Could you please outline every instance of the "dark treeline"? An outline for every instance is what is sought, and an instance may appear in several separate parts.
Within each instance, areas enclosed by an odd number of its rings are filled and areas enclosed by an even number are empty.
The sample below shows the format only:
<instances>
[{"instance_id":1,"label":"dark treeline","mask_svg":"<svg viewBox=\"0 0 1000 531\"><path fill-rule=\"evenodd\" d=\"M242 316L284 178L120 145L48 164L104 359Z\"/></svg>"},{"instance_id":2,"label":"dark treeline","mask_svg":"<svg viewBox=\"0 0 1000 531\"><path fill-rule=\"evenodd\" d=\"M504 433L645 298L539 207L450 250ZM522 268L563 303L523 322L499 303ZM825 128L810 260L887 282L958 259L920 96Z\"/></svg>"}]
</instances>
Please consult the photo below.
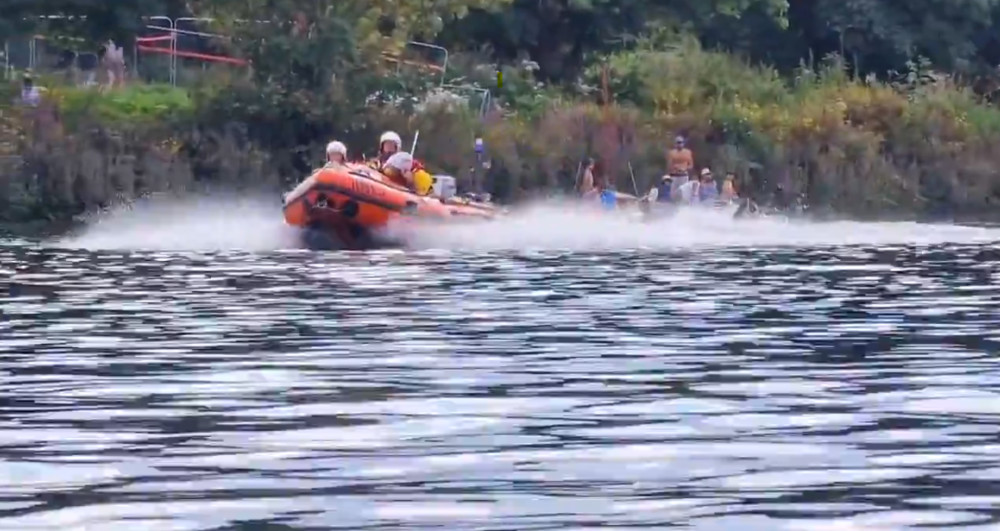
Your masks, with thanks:
<instances>
[{"instance_id":1,"label":"dark treeline","mask_svg":"<svg viewBox=\"0 0 1000 531\"><path fill-rule=\"evenodd\" d=\"M577 79L588 62L599 55L628 49L644 36L665 30L693 33L707 47L737 53L789 73L805 62L813 62L834 52L842 55L855 74L886 77L907 71L911 62L924 58L928 67L981 82L984 90L995 90L1000 74L1000 0L726 0L711 2L700 0L472 0L451 2L445 21L406 29L412 37L434 41L450 49L481 52L494 61L509 62L527 59L537 62L543 80L568 83ZM229 11L229 0L118 0L114 2L7 0L0 7L0 38L42 27L54 32L90 39L96 43L109 38L128 43L142 25L140 15L190 16ZM261 3L257 17L282 14L309 16L321 10L302 9L290 0ZM405 4L379 22L383 28L395 24L394 16L407 12ZM34 17L60 15L68 18L40 20ZM252 15L246 8L236 10Z\"/></svg>"},{"instance_id":2,"label":"dark treeline","mask_svg":"<svg viewBox=\"0 0 1000 531\"><path fill-rule=\"evenodd\" d=\"M500 59L530 58L538 62L545 78L564 81L573 78L593 54L612 52L628 46L652 30L666 28L685 30L696 34L705 46L739 53L788 73L804 62L818 60L831 53L840 53L857 73L883 76L907 71L907 63L924 57L932 68L996 82L1000 53L1000 3L996 0L792 0L709 2L694 0L600 0L573 2L566 0L515 0L510 8L497 12L478 11L446 28L441 38L449 46L481 46Z\"/></svg>"}]
</instances>

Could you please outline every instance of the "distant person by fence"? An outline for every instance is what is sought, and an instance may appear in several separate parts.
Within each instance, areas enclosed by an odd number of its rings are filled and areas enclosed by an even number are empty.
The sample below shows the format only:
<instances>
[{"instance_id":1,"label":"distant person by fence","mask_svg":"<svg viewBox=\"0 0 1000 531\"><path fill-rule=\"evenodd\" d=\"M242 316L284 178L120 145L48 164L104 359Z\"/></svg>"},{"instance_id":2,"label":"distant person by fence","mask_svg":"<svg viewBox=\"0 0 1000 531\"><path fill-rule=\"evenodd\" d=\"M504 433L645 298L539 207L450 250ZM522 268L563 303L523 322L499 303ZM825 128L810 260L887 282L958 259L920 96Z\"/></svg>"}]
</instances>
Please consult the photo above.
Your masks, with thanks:
<instances>
[{"instance_id":1,"label":"distant person by fence","mask_svg":"<svg viewBox=\"0 0 1000 531\"><path fill-rule=\"evenodd\" d=\"M112 88L124 86L125 82L125 72L126 68L123 48L117 46L113 40L109 39L102 47L101 60L107 83L106 88Z\"/></svg>"},{"instance_id":2,"label":"distant person by fence","mask_svg":"<svg viewBox=\"0 0 1000 531\"><path fill-rule=\"evenodd\" d=\"M45 87L38 85L32 72L28 71L23 74L21 85L21 90L14 103L16 107L22 108L23 112L18 114L32 124L32 132L28 137L34 141L43 141L54 136L58 136L63 134L62 126L58 111L55 105L45 97L47 91Z\"/></svg>"},{"instance_id":3,"label":"distant person by fence","mask_svg":"<svg viewBox=\"0 0 1000 531\"><path fill-rule=\"evenodd\" d=\"M22 79L22 85L18 101L19 104L33 107L37 107L41 102L41 90L34 82L33 76L29 73L25 73Z\"/></svg>"}]
</instances>

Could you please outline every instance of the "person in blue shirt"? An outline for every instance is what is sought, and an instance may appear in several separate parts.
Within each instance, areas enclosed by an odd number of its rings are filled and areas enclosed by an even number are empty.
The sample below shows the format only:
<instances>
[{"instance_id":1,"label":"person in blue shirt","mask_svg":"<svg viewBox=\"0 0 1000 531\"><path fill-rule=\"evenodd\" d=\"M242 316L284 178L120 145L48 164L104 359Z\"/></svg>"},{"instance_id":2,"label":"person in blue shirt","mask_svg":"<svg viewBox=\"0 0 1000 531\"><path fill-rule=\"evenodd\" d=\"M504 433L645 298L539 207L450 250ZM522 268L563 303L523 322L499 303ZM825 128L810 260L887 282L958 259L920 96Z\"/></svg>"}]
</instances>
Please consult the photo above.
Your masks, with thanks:
<instances>
[{"instance_id":1,"label":"person in blue shirt","mask_svg":"<svg viewBox=\"0 0 1000 531\"><path fill-rule=\"evenodd\" d=\"M673 184L672 176L666 174L661 180L657 187L657 193L656 202L662 202L667 203L671 201L671 192Z\"/></svg>"},{"instance_id":2,"label":"person in blue shirt","mask_svg":"<svg viewBox=\"0 0 1000 531\"><path fill-rule=\"evenodd\" d=\"M600 199L602 207L606 210L612 210L616 209L617 203L617 193L612 185L606 185L601 192Z\"/></svg>"}]
</instances>

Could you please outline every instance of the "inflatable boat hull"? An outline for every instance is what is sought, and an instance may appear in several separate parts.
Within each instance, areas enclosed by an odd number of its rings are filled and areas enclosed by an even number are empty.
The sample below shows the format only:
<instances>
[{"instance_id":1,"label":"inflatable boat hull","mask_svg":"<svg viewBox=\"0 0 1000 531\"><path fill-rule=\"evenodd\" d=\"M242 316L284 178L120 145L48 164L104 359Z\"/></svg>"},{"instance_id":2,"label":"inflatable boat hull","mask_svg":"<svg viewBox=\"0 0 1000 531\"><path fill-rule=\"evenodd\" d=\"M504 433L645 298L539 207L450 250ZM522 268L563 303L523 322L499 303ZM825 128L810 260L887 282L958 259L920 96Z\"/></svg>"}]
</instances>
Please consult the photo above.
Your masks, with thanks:
<instances>
[{"instance_id":1,"label":"inflatable boat hull","mask_svg":"<svg viewBox=\"0 0 1000 531\"><path fill-rule=\"evenodd\" d=\"M408 220L451 222L474 219L483 220L494 219L500 211L491 204L456 198L446 200L418 195L390 181L387 177L364 165L348 164L323 167L316 171L285 196L283 210L285 223L302 229L303 242L308 248L325 249L365 249L397 245L401 243L387 236L385 230L393 223Z\"/></svg>"}]
</instances>

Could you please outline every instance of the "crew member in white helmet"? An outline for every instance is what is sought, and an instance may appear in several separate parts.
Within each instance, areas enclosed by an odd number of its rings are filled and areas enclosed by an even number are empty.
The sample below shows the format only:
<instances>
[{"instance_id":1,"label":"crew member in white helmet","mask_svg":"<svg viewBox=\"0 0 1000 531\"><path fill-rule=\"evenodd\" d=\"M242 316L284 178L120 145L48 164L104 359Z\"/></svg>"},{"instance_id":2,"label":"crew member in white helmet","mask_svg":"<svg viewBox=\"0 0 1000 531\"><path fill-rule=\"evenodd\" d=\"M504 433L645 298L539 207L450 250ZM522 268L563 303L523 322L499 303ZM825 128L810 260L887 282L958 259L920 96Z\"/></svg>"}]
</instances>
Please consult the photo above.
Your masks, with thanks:
<instances>
[{"instance_id":1,"label":"crew member in white helmet","mask_svg":"<svg viewBox=\"0 0 1000 531\"><path fill-rule=\"evenodd\" d=\"M337 141L331 141L326 148L326 154L327 164L345 164L347 160L347 149L344 143Z\"/></svg>"},{"instance_id":2,"label":"crew member in white helmet","mask_svg":"<svg viewBox=\"0 0 1000 531\"><path fill-rule=\"evenodd\" d=\"M380 137L377 161L378 166L376 169L382 170L381 168L393 154L400 152L402 145L402 141L399 135L392 131L387 131Z\"/></svg>"},{"instance_id":3,"label":"crew member in white helmet","mask_svg":"<svg viewBox=\"0 0 1000 531\"><path fill-rule=\"evenodd\" d=\"M409 153L398 151L389 156L382 166L381 172L389 178L394 183L411 190L415 190L414 181L414 173L413 169L414 165L413 158Z\"/></svg>"}]
</instances>

